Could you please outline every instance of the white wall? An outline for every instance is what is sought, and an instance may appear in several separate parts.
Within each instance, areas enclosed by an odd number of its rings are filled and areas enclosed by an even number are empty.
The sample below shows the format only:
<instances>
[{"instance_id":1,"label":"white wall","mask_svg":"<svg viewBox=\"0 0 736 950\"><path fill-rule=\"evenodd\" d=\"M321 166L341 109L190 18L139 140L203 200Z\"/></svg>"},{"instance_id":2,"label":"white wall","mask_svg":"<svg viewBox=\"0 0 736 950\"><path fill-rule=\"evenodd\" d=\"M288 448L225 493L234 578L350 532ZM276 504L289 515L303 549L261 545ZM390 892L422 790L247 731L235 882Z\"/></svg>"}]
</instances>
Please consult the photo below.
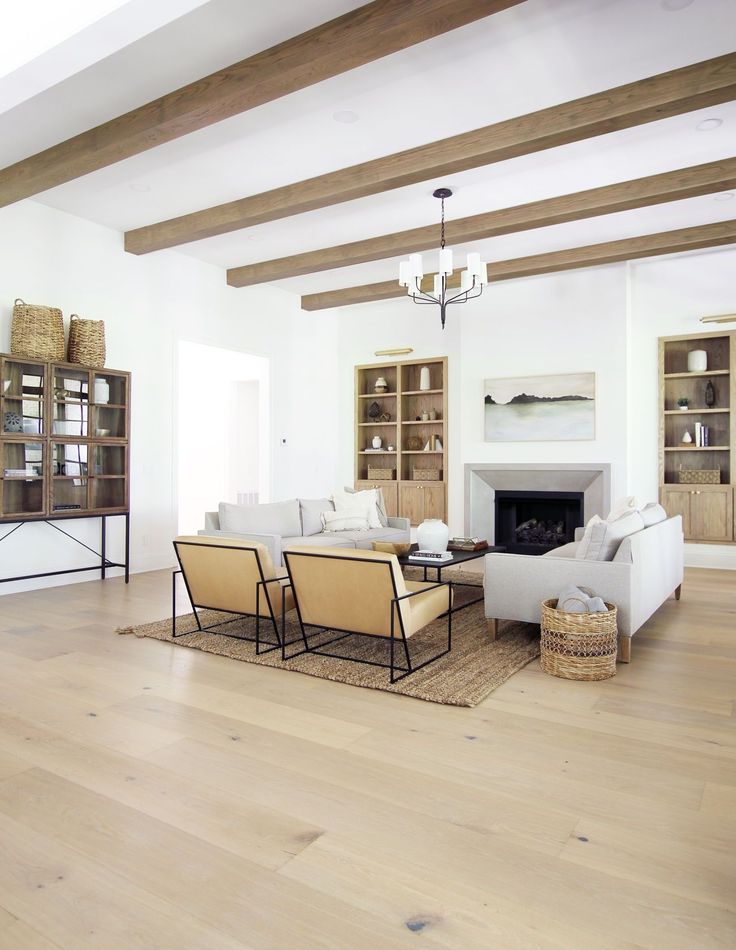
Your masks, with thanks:
<instances>
[{"instance_id":1,"label":"white wall","mask_svg":"<svg viewBox=\"0 0 736 950\"><path fill-rule=\"evenodd\" d=\"M171 563L171 540L176 532L174 441L174 385L176 344L183 339L271 357L272 499L304 494L324 495L335 483L336 457L330 446L336 427L337 346L334 314L309 316L300 311L298 298L277 288L261 287L239 290L227 287L222 270L171 251L138 257L124 253L121 234L28 200L0 211L0 351L9 352L12 302L15 297L60 307L66 316L73 313L106 321L108 366L132 371L131 480L132 561L134 571L154 569ZM26 525L11 539L0 543L0 577L90 562L79 548L80 557L45 525ZM92 573L0 586L0 593L97 576ZM67 522L67 527L91 543L98 539L99 525Z\"/></svg>"},{"instance_id":2,"label":"white wall","mask_svg":"<svg viewBox=\"0 0 736 950\"><path fill-rule=\"evenodd\" d=\"M475 462L611 462L613 494L623 494L626 486L626 266L614 266L489 285L480 299L450 308L445 331L441 331L439 313L433 308L416 306L404 298L340 310L340 450L342 479L352 479L352 368L355 363L381 361L373 355L376 349L406 345L414 347L411 359L444 355L449 356L449 523L452 533L461 534L464 529L464 464ZM596 372L597 385L596 440L576 442L490 443L483 442L483 381L490 377L585 371Z\"/></svg>"},{"instance_id":3,"label":"white wall","mask_svg":"<svg viewBox=\"0 0 736 950\"><path fill-rule=\"evenodd\" d=\"M449 310L447 329L441 332L438 314L428 307L416 307L405 299L339 309L340 398L339 435L341 479L352 479L353 364L379 361L373 351L391 346L414 346L411 359L446 355L450 357L449 470L449 527L454 534L464 531L463 464L475 462L610 462L612 497L635 493L641 501L656 499L658 490L657 447L657 336L700 332L699 315L736 311L736 250L715 250L692 255L580 270L490 285L479 300ZM483 441L483 379L490 377L585 371L596 372L596 439L577 442L487 443ZM685 557L690 565L736 568L736 546L688 544Z\"/></svg>"},{"instance_id":4,"label":"white wall","mask_svg":"<svg viewBox=\"0 0 736 950\"><path fill-rule=\"evenodd\" d=\"M123 253L121 234L29 201L0 210L0 350L8 351L13 297L49 304L106 322L109 366L132 370L132 557L134 570L149 570L171 563L170 542L176 531L175 426L175 353L179 340L188 340L271 358L271 497L322 496L353 479L353 370L355 363L379 362L373 351L393 346L413 346L415 358L449 355L449 524L455 534L463 531L463 464L481 461L611 462L613 495L636 493L642 500L656 497L656 337L698 331L700 314L736 311L736 250L716 250L688 256L549 275L490 286L480 300L450 309L445 332L433 308L416 306L403 299L310 314L300 311L298 297L275 288L228 289L222 271L170 250L140 258ZM485 443L482 439L482 382L487 376L592 370L597 376L597 439L575 443ZM87 562L48 527L28 525L0 547L0 576ZM687 545L689 563L736 567L736 546ZM68 528L92 544L98 539L98 526L67 523ZM1 584L0 594L44 583ZM45 583L69 583L76 577L65 576Z\"/></svg>"},{"instance_id":5,"label":"white wall","mask_svg":"<svg viewBox=\"0 0 736 950\"><path fill-rule=\"evenodd\" d=\"M736 312L736 248L722 248L679 257L633 262L629 265L630 281L629 347L630 352L628 441L629 445L628 483L632 493L648 498L655 497L658 479L657 456L658 425L657 338L663 336L715 331L718 325L703 326L698 319L702 316ZM694 566L736 568L736 546L705 544L687 544L687 563ZM724 330L736 329L735 323L722 326Z\"/></svg>"}]
</instances>

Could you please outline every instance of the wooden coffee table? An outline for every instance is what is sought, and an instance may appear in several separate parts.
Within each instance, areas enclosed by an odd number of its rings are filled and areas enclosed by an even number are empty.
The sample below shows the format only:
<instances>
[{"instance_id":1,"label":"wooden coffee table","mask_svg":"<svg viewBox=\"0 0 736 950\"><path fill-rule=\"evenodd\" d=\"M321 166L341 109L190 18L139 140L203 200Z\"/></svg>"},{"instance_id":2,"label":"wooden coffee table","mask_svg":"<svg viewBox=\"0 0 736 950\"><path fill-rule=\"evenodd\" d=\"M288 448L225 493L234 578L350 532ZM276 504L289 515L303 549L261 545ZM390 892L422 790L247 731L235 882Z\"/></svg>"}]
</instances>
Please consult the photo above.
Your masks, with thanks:
<instances>
[{"instance_id":1,"label":"wooden coffee table","mask_svg":"<svg viewBox=\"0 0 736 950\"><path fill-rule=\"evenodd\" d=\"M503 553L507 549L502 546L489 546L480 550L470 551L451 551L452 559L445 560L439 563L428 563L410 560L408 556L418 550L418 544L413 544L409 554L398 557L398 561L402 568L409 567L416 567L423 568L423 581L429 581L428 571L436 571L435 582L442 582L442 571L447 569L484 556L489 553ZM453 586L477 588L481 591L480 596L474 597L454 608L453 612L470 606L483 600L483 587L482 579L480 584L470 584L452 581Z\"/></svg>"}]
</instances>

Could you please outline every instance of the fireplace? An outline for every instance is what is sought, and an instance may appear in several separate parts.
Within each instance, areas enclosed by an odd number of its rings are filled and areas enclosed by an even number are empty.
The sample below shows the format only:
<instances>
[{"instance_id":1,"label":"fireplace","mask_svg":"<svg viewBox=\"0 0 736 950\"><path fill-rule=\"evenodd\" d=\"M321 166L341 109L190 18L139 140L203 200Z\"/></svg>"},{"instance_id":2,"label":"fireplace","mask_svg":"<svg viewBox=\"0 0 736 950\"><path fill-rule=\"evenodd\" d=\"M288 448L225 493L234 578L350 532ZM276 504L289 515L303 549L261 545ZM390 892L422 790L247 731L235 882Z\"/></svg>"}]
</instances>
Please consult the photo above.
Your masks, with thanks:
<instances>
[{"instance_id":1,"label":"fireplace","mask_svg":"<svg viewBox=\"0 0 736 950\"><path fill-rule=\"evenodd\" d=\"M595 514L604 517L611 507L611 466L607 463L465 463L465 537L477 536L488 540L489 544L503 544L496 534L495 499L498 492L522 496L522 500L534 496L545 500L556 495L564 502L582 497L582 509L577 524L586 524ZM566 524L565 531L573 539L572 528ZM560 520L560 516L550 518L542 515L542 520ZM544 549L538 549L533 553L544 553ZM515 537L511 543L518 543Z\"/></svg>"},{"instance_id":2,"label":"fireplace","mask_svg":"<svg viewBox=\"0 0 736 950\"><path fill-rule=\"evenodd\" d=\"M494 498L495 514L495 544L505 546L508 552L520 554L541 554L574 540L574 530L583 524L584 493L576 491L542 491L500 490L496 489Z\"/></svg>"}]
</instances>

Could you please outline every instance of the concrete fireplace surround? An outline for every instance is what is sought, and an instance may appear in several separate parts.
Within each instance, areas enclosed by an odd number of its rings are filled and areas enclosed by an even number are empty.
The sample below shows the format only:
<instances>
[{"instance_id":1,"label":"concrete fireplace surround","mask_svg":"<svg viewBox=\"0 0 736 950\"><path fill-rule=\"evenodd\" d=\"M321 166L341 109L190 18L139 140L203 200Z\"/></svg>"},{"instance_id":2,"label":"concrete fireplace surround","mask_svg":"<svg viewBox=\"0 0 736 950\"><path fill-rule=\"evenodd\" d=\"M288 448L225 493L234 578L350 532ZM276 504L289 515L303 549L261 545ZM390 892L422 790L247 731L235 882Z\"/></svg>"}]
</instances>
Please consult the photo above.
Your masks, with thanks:
<instances>
[{"instance_id":1,"label":"concrete fireplace surround","mask_svg":"<svg viewBox=\"0 0 736 950\"><path fill-rule=\"evenodd\" d=\"M607 463L556 463L552 464L536 463L526 464L504 463L465 464L465 536L486 538L493 545L495 531L494 504L495 490L542 491L571 491L584 492L583 519L585 524L595 514L605 518L610 509L611 466Z\"/></svg>"}]
</instances>

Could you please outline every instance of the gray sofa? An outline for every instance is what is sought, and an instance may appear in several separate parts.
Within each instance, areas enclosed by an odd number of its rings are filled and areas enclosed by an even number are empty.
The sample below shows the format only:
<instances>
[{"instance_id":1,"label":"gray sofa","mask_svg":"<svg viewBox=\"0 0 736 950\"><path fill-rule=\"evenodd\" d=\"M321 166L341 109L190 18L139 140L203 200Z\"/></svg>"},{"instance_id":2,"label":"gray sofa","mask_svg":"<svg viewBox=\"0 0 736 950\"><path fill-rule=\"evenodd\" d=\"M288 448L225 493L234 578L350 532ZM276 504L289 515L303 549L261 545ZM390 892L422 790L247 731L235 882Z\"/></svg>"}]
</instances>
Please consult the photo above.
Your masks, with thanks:
<instances>
[{"instance_id":1,"label":"gray sofa","mask_svg":"<svg viewBox=\"0 0 736 950\"><path fill-rule=\"evenodd\" d=\"M589 587L606 601L616 604L620 645L620 659L626 662L630 659L631 638L652 614L673 594L679 599L683 576L684 544L682 520L679 514L623 538L612 561L585 560L575 557L585 529L577 529L575 541L539 557L491 552L485 558L485 613L495 630L498 619L540 623L540 601L556 597L564 587L571 584Z\"/></svg>"},{"instance_id":2,"label":"gray sofa","mask_svg":"<svg viewBox=\"0 0 736 950\"><path fill-rule=\"evenodd\" d=\"M373 541L406 542L410 540L410 519L388 517L379 497L379 515L383 526L360 531L324 532L320 516L323 511L334 510L334 505L329 498L316 499L292 499L277 503L248 506L221 503L217 512L205 512L205 527L197 533L202 536L227 537L257 541L266 545L275 564L283 564L282 552L292 546L338 547L371 550Z\"/></svg>"}]
</instances>

